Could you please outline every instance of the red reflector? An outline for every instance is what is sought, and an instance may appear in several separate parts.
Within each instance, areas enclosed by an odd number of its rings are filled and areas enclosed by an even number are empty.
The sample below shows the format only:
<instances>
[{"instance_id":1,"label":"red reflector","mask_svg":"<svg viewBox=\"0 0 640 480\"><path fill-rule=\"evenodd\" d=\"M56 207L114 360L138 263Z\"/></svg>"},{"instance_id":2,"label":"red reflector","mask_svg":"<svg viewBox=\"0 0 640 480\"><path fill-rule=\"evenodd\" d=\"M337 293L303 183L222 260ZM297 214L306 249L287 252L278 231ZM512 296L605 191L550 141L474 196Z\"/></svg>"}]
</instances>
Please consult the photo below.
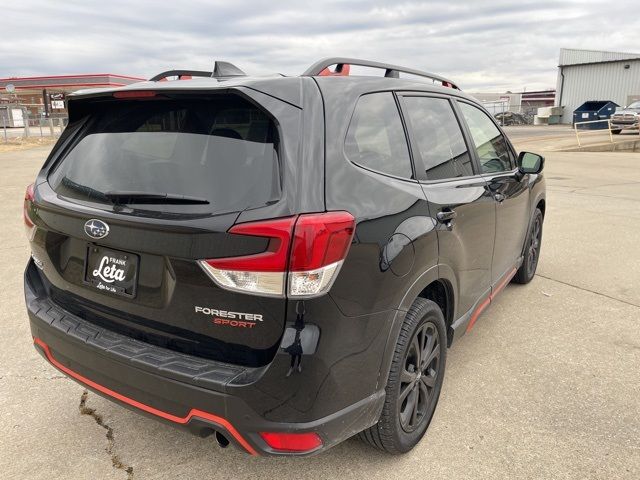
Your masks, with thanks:
<instances>
[{"instance_id":1,"label":"red reflector","mask_svg":"<svg viewBox=\"0 0 640 480\"><path fill-rule=\"evenodd\" d=\"M300 433L268 432L261 432L260 435L269 446L275 450L283 452L310 452L322 446L322 441L318 434L314 432Z\"/></svg>"},{"instance_id":2,"label":"red reflector","mask_svg":"<svg viewBox=\"0 0 640 480\"><path fill-rule=\"evenodd\" d=\"M139 98L147 98L156 96L156 91L122 91L114 92L113 95L114 98L124 99Z\"/></svg>"},{"instance_id":3,"label":"red reflector","mask_svg":"<svg viewBox=\"0 0 640 480\"><path fill-rule=\"evenodd\" d=\"M329 212L325 213L301 215L296 223L289 271L309 271L338 262L346 257L353 236L355 224L354 218L349 212Z\"/></svg>"},{"instance_id":4,"label":"red reflector","mask_svg":"<svg viewBox=\"0 0 640 480\"><path fill-rule=\"evenodd\" d=\"M296 217L287 217L273 220L261 221L239 224L232 227L228 232L233 234L266 237L270 239L267 250L261 253L247 256L205 260L208 264L218 269L228 270L262 272L286 272L291 235Z\"/></svg>"}]
</instances>

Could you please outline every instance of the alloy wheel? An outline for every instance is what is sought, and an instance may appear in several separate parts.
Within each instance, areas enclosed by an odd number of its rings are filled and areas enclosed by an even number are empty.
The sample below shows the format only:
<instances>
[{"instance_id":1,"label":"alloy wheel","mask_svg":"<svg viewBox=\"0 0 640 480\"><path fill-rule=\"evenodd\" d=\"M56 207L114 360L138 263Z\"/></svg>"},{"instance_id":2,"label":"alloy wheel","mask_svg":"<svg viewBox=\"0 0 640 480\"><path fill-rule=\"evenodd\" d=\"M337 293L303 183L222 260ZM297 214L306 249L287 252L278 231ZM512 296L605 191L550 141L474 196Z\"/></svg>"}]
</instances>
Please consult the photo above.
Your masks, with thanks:
<instances>
[{"instance_id":1,"label":"alloy wheel","mask_svg":"<svg viewBox=\"0 0 640 480\"><path fill-rule=\"evenodd\" d=\"M436 326L430 322L424 322L416 331L406 352L400 379L400 393L398 405L400 422L404 431L411 432L419 427L427 416L431 405L434 390L439 371L440 345L440 339Z\"/></svg>"},{"instance_id":2,"label":"alloy wheel","mask_svg":"<svg viewBox=\"0 0 640 480\"><path fill-rule=\"evenodd\" d=\"M541 241L541 236L542 222L540 217L537 217L534 222L532 228L528 250L527 269L527 274L531 277L535 273L539 256L540 247Z\"/></svg>"}]
</instances>

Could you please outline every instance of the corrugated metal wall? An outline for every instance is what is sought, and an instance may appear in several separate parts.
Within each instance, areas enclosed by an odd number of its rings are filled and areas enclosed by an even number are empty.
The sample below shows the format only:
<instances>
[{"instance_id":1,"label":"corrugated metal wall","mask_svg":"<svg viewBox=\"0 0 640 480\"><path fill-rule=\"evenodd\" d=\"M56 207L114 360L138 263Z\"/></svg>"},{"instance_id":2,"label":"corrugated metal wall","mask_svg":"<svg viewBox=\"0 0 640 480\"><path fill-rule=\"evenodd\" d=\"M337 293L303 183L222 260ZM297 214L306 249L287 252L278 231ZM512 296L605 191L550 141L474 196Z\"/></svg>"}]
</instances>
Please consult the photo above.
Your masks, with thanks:
<instances>
[{"instance_id":1,"label":"corrugated metal wall","mask_svg":"<svg viewBox=\"0 0 640 480\"><path fill-rule=\"evenodd\" d=\"M564 75L564 86L559 70L556 92L556 104L564 107L562 123L572 123L572 112L586 101L593 100L610 100L622 106L626 105L630 96L640 95L640 59L634 59L603 63L599 63L584 65L566 65L561 68ZM629 69L624 69L625 65L629 65Z\"/></svg>"},{"instance_id":2,"label":"corrugated metal wall","mask_svg":"<svg viewBox=\"0 0 640 480\"><path fill-rule=\"evenodd\" d=\"M640 57L640 54L617 52L599 51L575 49L563 49L560 50L559 65L573 65L578 64L620 60L636 58Z\"/></svg>"}]
</instances>

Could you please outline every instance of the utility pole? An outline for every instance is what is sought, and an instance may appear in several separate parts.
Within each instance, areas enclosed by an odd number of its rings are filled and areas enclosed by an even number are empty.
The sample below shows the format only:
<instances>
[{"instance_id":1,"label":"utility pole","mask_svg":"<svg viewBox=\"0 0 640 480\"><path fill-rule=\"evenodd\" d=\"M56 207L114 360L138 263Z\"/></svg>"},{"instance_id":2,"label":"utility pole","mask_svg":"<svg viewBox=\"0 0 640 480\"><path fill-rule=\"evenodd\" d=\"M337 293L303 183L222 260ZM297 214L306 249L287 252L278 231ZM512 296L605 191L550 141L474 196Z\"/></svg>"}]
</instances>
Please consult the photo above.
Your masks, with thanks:
<instances>
[{"instance_id":1,"label":"utility pole","mask_svg":"<svg viewBox=\"0 0 640 480\"><path fill-rule=\"evenodd\" d=\"M47 90L43 88L43 94L42 92L43 98L44 109L45 117L49 118L50 114L50 107L48 99Z\"/></svg>"}]
</instances>

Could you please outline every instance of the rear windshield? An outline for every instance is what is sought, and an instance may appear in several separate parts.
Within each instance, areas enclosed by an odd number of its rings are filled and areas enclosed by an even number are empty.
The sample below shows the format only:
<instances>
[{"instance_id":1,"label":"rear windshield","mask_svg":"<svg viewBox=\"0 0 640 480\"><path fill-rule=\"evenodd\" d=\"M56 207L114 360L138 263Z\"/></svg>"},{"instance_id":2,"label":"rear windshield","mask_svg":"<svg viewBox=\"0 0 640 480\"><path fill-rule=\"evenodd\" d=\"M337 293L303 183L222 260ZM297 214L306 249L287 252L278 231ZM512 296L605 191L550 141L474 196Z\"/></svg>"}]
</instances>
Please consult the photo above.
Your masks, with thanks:
<instances>
[{"instance_id":1,"label":"rear windshield","mask_svg":"<svg viewBox=\"0 0 640 480\"><path fill-rule=\"evenodd\" d=\"M272 120L260 109L240 97L227 95L204 99L168 98L148 100L122 100L97 103L92 107L90 117L72 147L59 162L49 177L49 183L60 196L82 202L125 206L130 209L157 212L205 214L230 212L263 206L280 199L281 184L279 168L277 130Z\"/></svg>"}]
</instances>

